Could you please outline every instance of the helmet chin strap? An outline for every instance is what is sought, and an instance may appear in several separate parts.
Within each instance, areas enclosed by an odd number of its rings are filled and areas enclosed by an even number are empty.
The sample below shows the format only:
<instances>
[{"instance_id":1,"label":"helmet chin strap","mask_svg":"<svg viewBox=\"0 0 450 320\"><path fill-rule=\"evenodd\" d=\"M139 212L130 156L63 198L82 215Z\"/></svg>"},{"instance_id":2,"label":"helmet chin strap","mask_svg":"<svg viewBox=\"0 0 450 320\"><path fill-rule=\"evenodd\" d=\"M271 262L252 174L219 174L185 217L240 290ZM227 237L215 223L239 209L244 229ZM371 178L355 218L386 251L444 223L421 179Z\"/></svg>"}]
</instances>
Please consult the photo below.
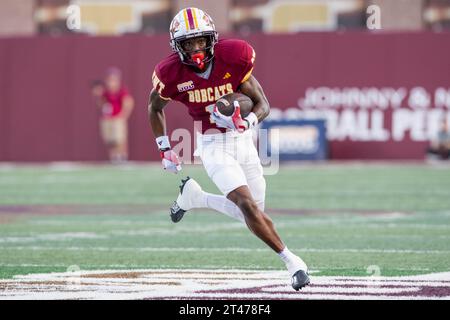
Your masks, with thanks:
<instances>
[{"instance_id":1,"label":"helmet chin strap","mask_svg":"<svg viewBox=\"0 0 450 320\"><path fill-rule=\"evenodd\" d=\"M199 52L192 55L191 58L200 70L203 70L205 66L204 60L205 58L205 56L203 52Z\"/></svg>"}]
</instances>

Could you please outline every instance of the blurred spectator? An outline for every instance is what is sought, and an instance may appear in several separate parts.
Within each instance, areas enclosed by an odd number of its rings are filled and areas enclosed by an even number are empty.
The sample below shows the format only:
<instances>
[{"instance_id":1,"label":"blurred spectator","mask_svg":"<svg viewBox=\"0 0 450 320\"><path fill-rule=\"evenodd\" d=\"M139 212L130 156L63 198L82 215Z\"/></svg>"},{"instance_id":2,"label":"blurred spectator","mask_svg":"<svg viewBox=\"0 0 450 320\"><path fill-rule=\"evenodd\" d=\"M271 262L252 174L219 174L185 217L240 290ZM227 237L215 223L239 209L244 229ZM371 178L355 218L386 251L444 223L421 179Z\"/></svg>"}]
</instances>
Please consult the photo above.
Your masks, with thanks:
<instances>
[{"instance_id":1,"label":"blurred spectator","mask_svg":"<svg viewBox=\"0 0 450 320\"><path fill-rule=\"evenodd\" d=\"M450 153L450 133L449 126L447 118L444 117L437 135L436 139L431 141L430 147L427 150L429 154L438 155L442 159L449 159Z\"/></svg>"},{"instance_id":2,"label":"blurred spectator","mask_svg":"<svg viewBox=\"0 0 450 320\"><path fill-rule=\"evenodd\" d=\"M96 104L100 109L102 114L100 120L100 126L101 136L108 149L109 157L110 161L114 163L121 163L128 160L128 120L134 106L134 101L123 84L121 72L118 68L112 67L106 71L104 81L96 81L92 87L92 91Z\"/></svg>"}]
</instances>

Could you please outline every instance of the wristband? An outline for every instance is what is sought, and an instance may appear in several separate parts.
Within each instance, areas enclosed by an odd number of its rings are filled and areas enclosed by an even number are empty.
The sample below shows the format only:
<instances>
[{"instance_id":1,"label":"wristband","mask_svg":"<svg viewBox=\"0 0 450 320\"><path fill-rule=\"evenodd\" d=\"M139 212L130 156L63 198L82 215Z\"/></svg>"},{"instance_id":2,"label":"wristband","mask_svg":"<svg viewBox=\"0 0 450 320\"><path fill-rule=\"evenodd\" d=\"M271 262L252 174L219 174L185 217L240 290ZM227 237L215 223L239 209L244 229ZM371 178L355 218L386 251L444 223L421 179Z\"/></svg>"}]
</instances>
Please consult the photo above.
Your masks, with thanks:
<instances>
[{"instance_id":1,"label":"wristband","mask_svg":"<svg viewBox=\"0 0 450 320\"><path fill-rule=\"evenodd\" d=\"M167 150L171 148L168 136L160 136L155 139L159 150Z\"/></svg>"}]
</instances>

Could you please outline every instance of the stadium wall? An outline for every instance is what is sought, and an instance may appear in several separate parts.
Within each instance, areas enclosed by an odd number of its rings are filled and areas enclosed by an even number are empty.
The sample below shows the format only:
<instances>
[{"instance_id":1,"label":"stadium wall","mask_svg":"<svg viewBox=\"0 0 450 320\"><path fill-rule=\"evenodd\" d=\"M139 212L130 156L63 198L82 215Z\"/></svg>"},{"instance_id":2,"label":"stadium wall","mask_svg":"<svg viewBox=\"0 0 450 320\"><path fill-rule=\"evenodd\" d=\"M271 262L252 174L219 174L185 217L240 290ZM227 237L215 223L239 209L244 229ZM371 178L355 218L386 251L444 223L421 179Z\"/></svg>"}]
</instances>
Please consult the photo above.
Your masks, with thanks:
<instances>
[{"instance_id":1,"label":"stadium wall","mask_svg":"<svg viewBox=\"0 0 450 320\"><path fill-rule=\"evenodd\" d=\"M423 159L427 142L437 131L438 119L443 116L450 117L450 33L381 33L348 32L344 33L302 33L294 35L252 35L246 38L256 50L256 66L254 74L263 86L273 109L271 118L314 118L325 116L328 120L328 137L330 141L330 158L335 159ZM167 35L148 36L131 35L122 37L97 37L77 36L67 37L9 38L0 40L0 161L88 161L107 160L107 155L99 137L98 114L90 94L90 82L99 79L108 66L115 65L123 70L125 83L135 98L136 106L130 121L130 155L132 160L159 160L147 118L147 103L153 68L158 61L170 53ZM193 129L185 107L177 103L171 103L166 109L169 131L179 127Z\"/></svg>"}]
</instances>

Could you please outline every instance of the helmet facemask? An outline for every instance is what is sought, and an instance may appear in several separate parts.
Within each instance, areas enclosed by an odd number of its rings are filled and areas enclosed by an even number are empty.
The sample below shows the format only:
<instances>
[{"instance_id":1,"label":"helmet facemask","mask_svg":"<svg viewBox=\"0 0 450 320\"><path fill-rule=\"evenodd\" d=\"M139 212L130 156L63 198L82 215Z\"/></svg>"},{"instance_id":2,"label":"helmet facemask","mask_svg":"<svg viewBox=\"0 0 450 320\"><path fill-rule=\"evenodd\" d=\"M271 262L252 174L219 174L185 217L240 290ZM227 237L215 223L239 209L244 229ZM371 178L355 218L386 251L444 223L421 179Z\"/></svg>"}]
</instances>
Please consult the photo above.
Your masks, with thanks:
<instances>
[{"instance_id":1,"label":"helmet facemask","mask_svg":"<svg viewBox=\"0 0 450 320\"><path fill-rule=\"evenodd\" d=\"M170 44L174 52L177 52L182 63L203 70L207 63L213 59L214 55L214 47L218 40L218 34L215 29L213 21L209 15L201 10L196 8L191 7L189 8L183 9L175 16L170 25ZM194 52L187 52L182 45L183 41L204 36L207 40L206 47L200 51L204 50L204 54L197 54Z\"/></svg>"},{"instance_id":2,"label":"helmet facemask","mask_svg":"<svg viewBox=\"0 0 450 320\"><path fill-rule=\"evenodd\" d=\"M172 48L178 53L182 62L187 65L195 67L203 71L205 65L213 59L214 55L214 47L217 42L217 31L206 31L198 35L192 36L187 36L179 37L171 41ZM182 43L186 40L195 38L199 38L202 37L206 38L207 43L205 48L199 50L189 51L184 50ZM200 55L195 56L197 52L201 51L205 52L204 56Z\"/></svg>"}]
</instances>

